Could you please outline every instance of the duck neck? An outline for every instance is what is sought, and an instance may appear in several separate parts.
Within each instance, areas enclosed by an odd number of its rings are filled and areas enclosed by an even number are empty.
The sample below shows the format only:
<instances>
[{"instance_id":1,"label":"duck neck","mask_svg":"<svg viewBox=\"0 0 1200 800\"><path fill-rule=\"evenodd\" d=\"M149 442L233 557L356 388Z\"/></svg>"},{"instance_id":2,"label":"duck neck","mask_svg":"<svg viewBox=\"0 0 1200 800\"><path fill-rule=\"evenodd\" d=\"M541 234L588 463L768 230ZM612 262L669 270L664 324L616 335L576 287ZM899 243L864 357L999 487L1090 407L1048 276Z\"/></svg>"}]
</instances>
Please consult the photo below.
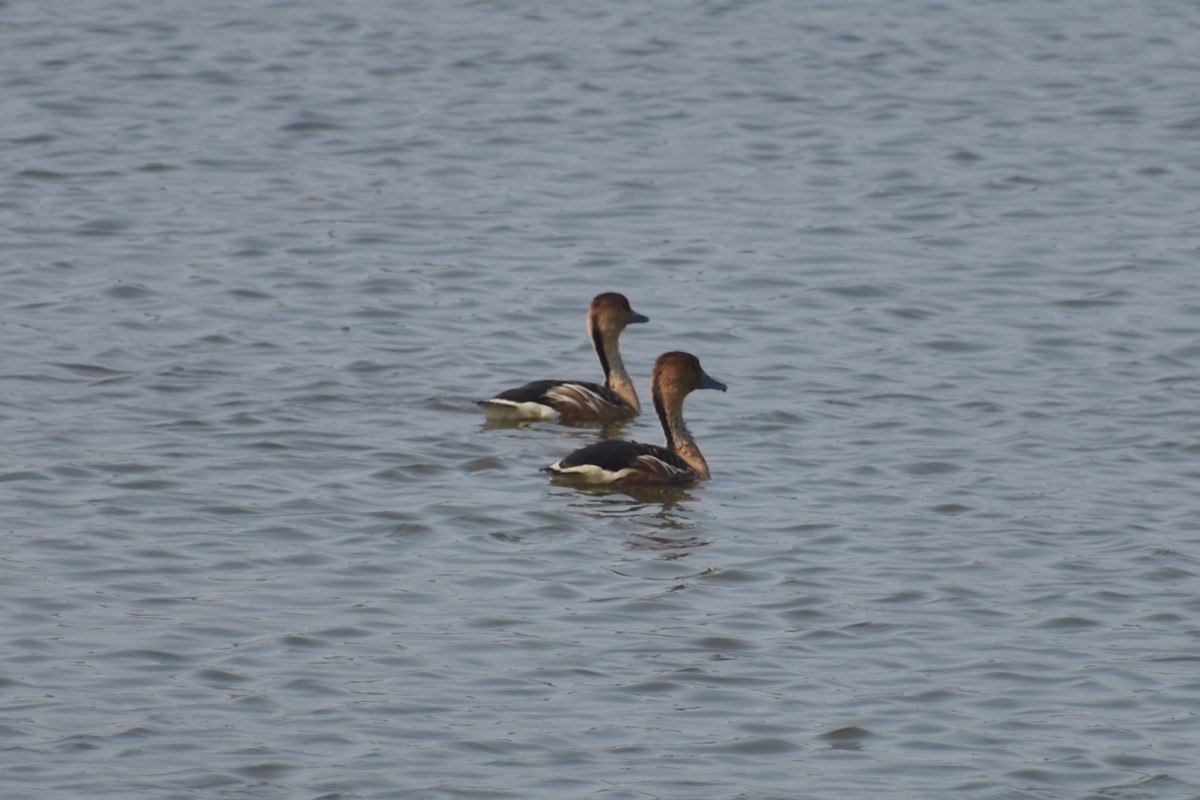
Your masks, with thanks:
<instances>
[{"instance_id":1,"label":"duck neck","mask_svg":"<svg viewBox=\"0 0 1200 800\"><path fill-rule=\"evenodd\" d=\"M588 327L593 346L601 364L605 377L604 385L614 392L635 411L640 411L640 406L634 386L627 372L618 347L619 332L614 333L605 331L593 319Z\"/></svg>"},{"instance_id":2,"label":"duck neck","mask_svg":"<svg viewBox=\"0 0 1200 800\"><path fill-rule=\"evenodd\" d=\"M656 389L653 393L654 406L664 432L666 448L675 452L702 478L709 478L709 468L684 421L682 413L682 397L665 396L663 392Z\"/></svg>"}]
</instances>

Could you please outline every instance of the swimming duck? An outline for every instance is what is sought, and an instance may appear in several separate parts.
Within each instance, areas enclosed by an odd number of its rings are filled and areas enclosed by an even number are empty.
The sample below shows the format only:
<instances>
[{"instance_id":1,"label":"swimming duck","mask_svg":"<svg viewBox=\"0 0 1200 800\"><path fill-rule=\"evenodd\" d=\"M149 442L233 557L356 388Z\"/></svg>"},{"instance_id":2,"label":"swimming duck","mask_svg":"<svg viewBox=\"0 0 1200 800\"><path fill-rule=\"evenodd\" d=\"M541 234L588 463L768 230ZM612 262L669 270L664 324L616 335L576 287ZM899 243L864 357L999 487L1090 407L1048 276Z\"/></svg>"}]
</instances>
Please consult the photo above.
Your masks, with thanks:
<instances>
[{"instance_id":1,"label":"swimming duck","mask_svg":"<svg viewBox=\"0 0 1200 800\"><path fill-rule=\"evenodd\" d=\"M683 352L668 352L657 359L652 372L651 391L654 406L665 435L665 446L618 440L603 440L579 449L544 470L553 478L571 478L590 483L612 486L651 486L688 485L710 477L709 467L683 421L682 409L685 396L695 389L727 390L726 385L705 374L696 356Z\"/></svg>"},{"instance_id":2,"label":"swimming duck","mask_svg":"<svg viewBox=\"0 0 1200 800\"><path fill-rule=\"evenodd\" d=\"M544 380L534 381L517 388L507 390L479 404L488 418L495 421L548 420L571 424L624 421L635 416L641 411L636 391L623 363L618 346L619 336L628 324L649 322L649 318L633 311L627 298L619 293L611 292L598 295L591 302L587 317L587 330L605 376L604 385L578 381Z\"/></svg>"}]
</instances>

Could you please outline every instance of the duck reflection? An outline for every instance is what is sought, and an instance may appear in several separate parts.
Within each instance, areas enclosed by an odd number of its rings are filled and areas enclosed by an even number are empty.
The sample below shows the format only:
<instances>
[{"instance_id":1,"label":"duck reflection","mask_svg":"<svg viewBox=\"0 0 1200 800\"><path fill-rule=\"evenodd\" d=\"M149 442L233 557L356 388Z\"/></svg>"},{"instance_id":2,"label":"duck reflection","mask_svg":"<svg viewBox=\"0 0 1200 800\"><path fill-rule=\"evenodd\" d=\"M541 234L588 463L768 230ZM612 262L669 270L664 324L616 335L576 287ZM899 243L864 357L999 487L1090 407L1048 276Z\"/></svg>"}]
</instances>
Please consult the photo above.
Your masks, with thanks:
<instances>
[{"instance_id":1,"label":"duck reflection","mask_svg":"<svg viewBox=\"0 0 1200 800\"><path fill-rule=\"evenodd\" d=\"M644 526L647 530L629 534L625 543L630 549L660 553L660 559L671 560L683 558L696 548L707 546L709 541L691 534L696 525L691 506L700 499L682 487L626 487L622 489L608 489L592 486L571 486L574 501L569 505L585 515L605 519L621 517Z\"/></svg>"},{"instance_id":2,"label":"duck reflection","mask_svg":"<svg viewBox=\"0 0 1200 800\"><path fill-rule=\"evenodd\" d=\"M583 441L618 439L622 438L632 421L616 421L618 422L597 423L593 425L580 424L571 428L562 427L561 432L565 438ZM531 430L546 429L544 422L533 420L501 420L489 419L480 424L479 431L510 430Z\"/></svg>"},{"instance_id":3,"label":"duck reflection","mask_svg":"<svg viewBox=\"0 0 1200 800\"><path fill-rule=\"evenodd\" d=\"M659 553L662 560L670 561L682 559L698 548L707 546L709 542L694 536L672 537L650 534L635 534L628 537L627 544L631 549Z\"/></svg>"}]
</instances>

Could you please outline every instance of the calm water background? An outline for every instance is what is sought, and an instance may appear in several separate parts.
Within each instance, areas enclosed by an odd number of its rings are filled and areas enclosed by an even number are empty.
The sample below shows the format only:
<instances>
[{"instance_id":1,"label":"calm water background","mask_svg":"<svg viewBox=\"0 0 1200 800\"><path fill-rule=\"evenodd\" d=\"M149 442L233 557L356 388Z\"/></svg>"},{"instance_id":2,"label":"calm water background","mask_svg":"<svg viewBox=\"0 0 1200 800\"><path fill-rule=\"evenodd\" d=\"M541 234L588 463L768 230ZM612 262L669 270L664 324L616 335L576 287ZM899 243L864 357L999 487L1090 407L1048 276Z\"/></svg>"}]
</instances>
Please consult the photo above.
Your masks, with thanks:
<instances>
[{"instance_id":1,"label":"calm water background","mask_svg":"<svg viewBox=\"0 0 1200 800\"><path fill-rule=\"evenodd\" d=\"M1060 0L661 2L50 2L0 2L0 442L0 795L13 798L1104 798L1200 798L1200 17L1193 3ZM553 426L486 428L473 400L531 378L598 376L582 327L587 300L601 290L622 290L652 322L628 331L623 350L643 395L652 358L669 348L692 350L731 391L693 395L686 411L715 479L685 494L596 496L548 485L537 469L598 434ZM645 416L618 434L657 442L657 422Z\"/></svg>"}]
</instances>

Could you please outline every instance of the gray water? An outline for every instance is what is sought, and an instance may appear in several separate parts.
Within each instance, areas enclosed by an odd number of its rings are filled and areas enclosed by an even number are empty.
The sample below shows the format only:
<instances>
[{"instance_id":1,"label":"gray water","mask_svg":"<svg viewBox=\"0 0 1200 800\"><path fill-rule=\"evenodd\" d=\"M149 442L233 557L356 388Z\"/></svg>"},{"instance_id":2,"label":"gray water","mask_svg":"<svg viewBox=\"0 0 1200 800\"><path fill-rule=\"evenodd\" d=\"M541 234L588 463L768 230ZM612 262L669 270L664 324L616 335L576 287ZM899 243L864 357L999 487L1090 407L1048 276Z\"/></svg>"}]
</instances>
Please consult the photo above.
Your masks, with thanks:
<instances>
[{"instance_id":1,"label":"gray water","mask_svg":"<svg viewBox=\"0 0 1200 800\"><path fill-rule=\"evenodd\" d=\"M1200 18L1193 3L1060 0L661 2L54 2L0 3L0 442L0 797L17 798L500 798L1137 799L1200 798ZM582 319L591 296L621 290L652 322L627 331L622 351L643 395L655 355L687 348L731 391L693 394L685 413L715 476L688 492L598 495L550 485L537 470L599 434L586 428L486 426L473 400L537 377L598 378ZM613 435L660 441L648 414Z\"/></svg>"}]
</instances>

